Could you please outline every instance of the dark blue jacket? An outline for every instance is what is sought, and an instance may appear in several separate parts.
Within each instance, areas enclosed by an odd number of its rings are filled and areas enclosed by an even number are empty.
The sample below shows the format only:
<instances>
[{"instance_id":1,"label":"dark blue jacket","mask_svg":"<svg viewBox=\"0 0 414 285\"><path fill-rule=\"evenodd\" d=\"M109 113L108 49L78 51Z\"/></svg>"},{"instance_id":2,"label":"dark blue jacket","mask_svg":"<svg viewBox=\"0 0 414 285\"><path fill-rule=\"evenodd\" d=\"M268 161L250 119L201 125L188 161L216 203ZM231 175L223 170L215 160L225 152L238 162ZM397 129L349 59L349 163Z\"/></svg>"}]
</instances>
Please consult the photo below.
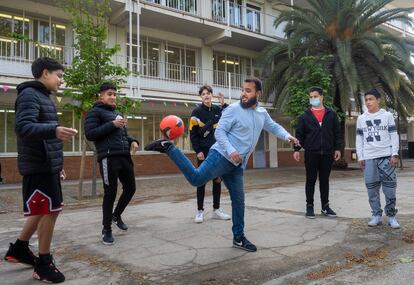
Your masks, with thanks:
<instances>
[{"instance_id":1,"label":"dark blue jacket","mask_svg":"<svg viewBox=\"0 0 414 285\"><path fill-rule=\"evenodd\" d=\"M18 167L21 175L44 174L52 174L59 173L63 166L63 144L61 140L56 138L56 128L58 125L58 118L55 105L50 97L50 92L40 81L28 81L17 86L18 95L15 104L15 131L17 136L18 156Z\"/></svg>"},{"instance_id":2,"label":"dark blue jacket","mask_svg":"<svg viewBox=\"0 0 414 285\"><path fill-rule=\"evenodd\" d=\"M101 101L97 101L92 108L87 114L85 120L85 134L87 139L95 143L99 161L108 156L130 156L130 146L133 141L135 141L139 144L138 140L130 136L128 136L126 127L122 128L116 128L112 121L119 115L123 117L123 115L113 107L104 103Z\"/></svg>"}]
</instances>

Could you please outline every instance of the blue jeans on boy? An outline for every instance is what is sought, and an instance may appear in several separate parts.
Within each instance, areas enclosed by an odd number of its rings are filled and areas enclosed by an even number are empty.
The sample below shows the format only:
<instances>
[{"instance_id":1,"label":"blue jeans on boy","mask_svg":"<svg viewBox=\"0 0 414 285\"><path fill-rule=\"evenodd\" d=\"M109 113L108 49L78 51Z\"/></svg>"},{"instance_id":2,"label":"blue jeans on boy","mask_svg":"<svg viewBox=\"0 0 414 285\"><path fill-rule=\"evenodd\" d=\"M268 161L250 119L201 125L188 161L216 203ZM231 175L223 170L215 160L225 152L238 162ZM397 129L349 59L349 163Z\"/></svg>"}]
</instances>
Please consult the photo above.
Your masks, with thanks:
<instances>
[{"instance_id":1,"label":"blue jeans on boy","mask_svg":"<svg viewBox=\"0 0 414 285\"><path fill-rule=\"evenodd\" d=\"M179 149L172 145L167 151L168 155L181 171L191 185L198 187L217 177L222 177L224 184L229 190L232 206L232 220L233 224L232 229L234 238L238 239L244 235L244 196L243 175L244 171L241 165L236 166L228 160L217 151L213 149L210 150L204 162L200 166L199 168L195 168L192 163Z\"/></svg>"}]
</instances>

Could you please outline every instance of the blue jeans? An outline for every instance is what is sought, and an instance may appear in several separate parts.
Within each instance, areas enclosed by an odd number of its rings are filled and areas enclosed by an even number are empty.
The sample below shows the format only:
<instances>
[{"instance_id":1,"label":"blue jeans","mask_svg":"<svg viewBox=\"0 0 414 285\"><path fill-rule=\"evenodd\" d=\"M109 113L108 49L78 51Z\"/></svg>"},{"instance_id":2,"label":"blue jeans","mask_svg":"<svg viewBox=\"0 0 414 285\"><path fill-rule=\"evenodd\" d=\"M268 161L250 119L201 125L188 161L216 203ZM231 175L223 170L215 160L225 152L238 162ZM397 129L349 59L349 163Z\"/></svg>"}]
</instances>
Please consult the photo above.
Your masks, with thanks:
<instances>
[{"instance_id":1,"label":"blue jeans","mask_svg":"<svg viewBox=\"0 0 414 285\"><path fill-rule=\"evenodd\" d=\"M209 181L217 177L222 177L224 184L229 190L232 206L232 220L233 224L232 229L234 238L241 238L244 234L244 210L245 206L244 201L243 169L240 165L236 166L215 150L210 150L204 162L197 168L194 167L192 163L179 149L172 145L167 152L168 155L181 171L184 175L190 184L197 187L205 184Z\"/></svg>"}]
</instances>

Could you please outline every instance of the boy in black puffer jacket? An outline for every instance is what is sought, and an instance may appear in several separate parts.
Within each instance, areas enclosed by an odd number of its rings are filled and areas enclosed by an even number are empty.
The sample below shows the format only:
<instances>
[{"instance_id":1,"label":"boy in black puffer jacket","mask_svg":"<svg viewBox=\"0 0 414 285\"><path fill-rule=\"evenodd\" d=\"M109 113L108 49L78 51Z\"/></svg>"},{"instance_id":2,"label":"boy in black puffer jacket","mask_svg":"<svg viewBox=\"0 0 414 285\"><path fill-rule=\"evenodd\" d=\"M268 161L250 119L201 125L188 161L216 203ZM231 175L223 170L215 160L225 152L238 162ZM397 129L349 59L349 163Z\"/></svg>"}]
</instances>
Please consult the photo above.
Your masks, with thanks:
<instances>
[{"instance_id":1,"label":"boy in black puffer jacket","mask_svg":"<svg viewBox=\"0 0 414 285\"><path fill-rule=\"evenodd\" d=\"M59 283L64 281L65 277L56 267L50 252L50 247L56 220L63 205L62 193L60 179L66 178L63 169L63 140L68 140L77 134L77 130L59 126L57 112L54 104L50 97L51 92L56 92L62 83L63 65L50 58L37 58L32 65L32 74L36 80L25 82L17 86L18 95L15 104L15 129L17 137L18 153L18 166L20 174L23 175L23 196L24 214L27 218L19 237L14 244L10 244L10 247L5 257L6 261L24 263L34 266L33 277L48 283ZM29 247L29 241L36 230L39 242L39 257L34 256Z\"/></svg>"},{"instance_id":2,"label":"boy in black puffer jacket","mask_svg":"<svg viewBox=\"0 0 414 285\"><path fill-rule=\"evenodd\" d=\"M103 243L107 245L112 245L114 241L111 228L111 223L114 222L121 230L126 231L129 227L121 220L121 215L132 198L136 190L135 177L131 155L137 151L139 143L135 138L128 136L126 126L126 121L121 113L116 110L116 87L110 83L103 83L99 89L100 100L95 103L93 107L87 114L85 120L85 134L87 139L95 143L102 178L104 187L103 212L103 228L102 235ZM117 192L118 177L124 188L114 212L113 207Z\"/></svg>"}]
</instances>

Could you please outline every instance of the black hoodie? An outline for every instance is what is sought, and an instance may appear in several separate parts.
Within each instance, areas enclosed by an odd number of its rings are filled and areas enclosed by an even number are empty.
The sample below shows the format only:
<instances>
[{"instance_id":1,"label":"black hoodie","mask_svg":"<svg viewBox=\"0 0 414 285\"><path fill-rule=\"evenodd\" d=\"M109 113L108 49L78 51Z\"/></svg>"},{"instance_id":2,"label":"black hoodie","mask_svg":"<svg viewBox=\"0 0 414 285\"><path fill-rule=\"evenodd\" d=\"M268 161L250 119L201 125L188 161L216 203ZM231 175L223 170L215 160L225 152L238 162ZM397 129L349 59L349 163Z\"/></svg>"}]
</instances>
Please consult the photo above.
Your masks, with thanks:
<instances>
[{"instance_id":1,"label":"black hoodie","mask_svg":"<svg viewBox=\"0 0 414 285\"><path fill-rule=\"evenodd\" d=\"M305 151L323 154L333 154L335 150L340 150L342 141L341 138L340 125L336 113L332 110L325 107L325 114L322 121L322 125L321 126L310 109L307 109L299 118L296 130L296 137L299 141L301 146L305 149ZM301 147L294 146L295 151L299 151Z\"/></svg>"},{"instance_id":2,"label":"black hoodie","mask_svg":"<svg viewBox=\"0 0 414 285\"><path fill-rule=\"evenodd\" d=\"M104 103L101 101L97 101L92 108L87 114L85 120L85 134L87 139L95 143L99 161L108 156L130 156L130 146L133 141L140 143L135 138L128 136L126 128L116 128L112 121L118 116L124 116L113 107Z\"/></svg>"},{"instance_id":3,"label":"black hoodie","mask_svg":"<svg viewBox=\"0 0 414 285\"><path fill-rule=\"evenodd\" d=\"M56 128L58 125L58 118L55 106L50 97L50 91L39 81L28 81L17 86L18 95L15 104L15 131L17 136L18 156L18 167L21 175L44 174L55 174L62 170L63 164L63 146L62 141L56 138Z\"/></svg>"}]
</instances>

